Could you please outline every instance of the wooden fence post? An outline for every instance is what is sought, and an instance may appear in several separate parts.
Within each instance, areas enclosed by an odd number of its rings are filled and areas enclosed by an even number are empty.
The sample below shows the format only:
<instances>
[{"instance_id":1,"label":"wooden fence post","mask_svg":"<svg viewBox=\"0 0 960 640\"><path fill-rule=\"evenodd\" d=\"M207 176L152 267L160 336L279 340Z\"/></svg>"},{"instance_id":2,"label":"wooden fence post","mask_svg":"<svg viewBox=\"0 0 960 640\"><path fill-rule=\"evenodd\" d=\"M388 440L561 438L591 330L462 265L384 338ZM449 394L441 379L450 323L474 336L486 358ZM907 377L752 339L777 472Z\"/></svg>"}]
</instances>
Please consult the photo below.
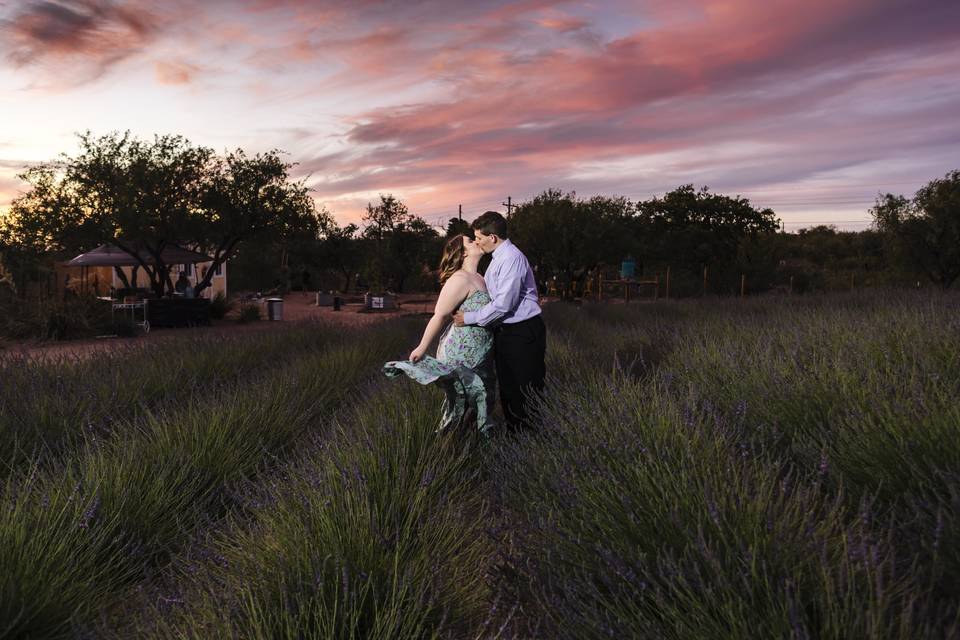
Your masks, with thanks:
<instances>
[{"instance_id":1,"label":"wooden fence post","mask_svg":"<svg viewBox=\"0 0 960 640\"><path fill-rule=\"evenodd\" d=\"M745 285L746 279L745 281L746 276L742 272L741 277L740 292L740 296L742 299L745 295Z\"/></svg>"},{"instance_id":2,"label":"wooden fence post","mask_svg":"<svg viewBox=\"0 0 960 640\"><path fill-rule=\"evenodd\" d=\"M701 295L705 296L707 291L707 283L708 267L704 265L703 274L703 294Z\"/></svg>"},{"instance_id":3,"label":"wooden fence post","mask_svg":"<svg viewBox=\"0 0 960 640\"><path fill-rule=\"evenodd\" d=\"M788 292L791 296L793 292L794 276L790 276L789 284L789 288Z\"/></svg>"},{"instance_id":4,"label":"wooden fence post","mask_svg":"<svg viewBox=\"0 0 960 640\"><path fill-rule=\"evenodd\" d=\"M665 283L665 299L669 299L670 295L670 266L667 266L666 270Z\"/></svg>"}]
</instances>

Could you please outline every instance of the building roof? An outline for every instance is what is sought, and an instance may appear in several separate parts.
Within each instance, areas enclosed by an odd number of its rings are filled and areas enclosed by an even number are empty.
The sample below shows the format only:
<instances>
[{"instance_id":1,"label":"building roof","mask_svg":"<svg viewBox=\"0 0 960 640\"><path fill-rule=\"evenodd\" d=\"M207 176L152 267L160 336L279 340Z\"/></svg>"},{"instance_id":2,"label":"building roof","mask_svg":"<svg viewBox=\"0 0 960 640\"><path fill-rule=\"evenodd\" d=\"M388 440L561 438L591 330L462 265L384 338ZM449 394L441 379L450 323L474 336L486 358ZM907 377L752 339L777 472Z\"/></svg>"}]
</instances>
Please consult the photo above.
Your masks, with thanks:
<instances>
[{"instance_id":1,"label":"building roof","mask_svg":"<svg viewBox=\"0 0 960 640\"><path fill-rule=\"evenodd\" d=\"M135 266L141 264L134 256L114 245L104 244L88 252L79 255L67 262L67 266ZM208 262L212 261L213 257L174 245L167 245L161 252L161 259L166 265ZM155 262L153 256L145 249L140 249L138 253L144 264L151 264Z\"/></svg>"}]
</instances>

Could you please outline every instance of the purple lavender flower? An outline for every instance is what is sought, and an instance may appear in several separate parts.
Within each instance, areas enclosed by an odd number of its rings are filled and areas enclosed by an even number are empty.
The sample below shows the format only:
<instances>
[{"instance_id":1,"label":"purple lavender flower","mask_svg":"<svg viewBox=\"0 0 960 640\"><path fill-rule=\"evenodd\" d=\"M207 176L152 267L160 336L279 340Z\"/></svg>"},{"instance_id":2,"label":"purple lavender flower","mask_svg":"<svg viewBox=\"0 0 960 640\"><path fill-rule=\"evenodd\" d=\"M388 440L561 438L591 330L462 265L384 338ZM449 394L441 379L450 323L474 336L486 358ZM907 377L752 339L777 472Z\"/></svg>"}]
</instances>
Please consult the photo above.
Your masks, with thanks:
<instances>
[{"instance_id":1,"label":"purple lavender flower","mask_svg":"<svg viewBox=\"0 0 960 640\"><path fill-rule=\"evenodd\" d=\"M80 528L87 529L92 519L95 517L99 510L101 503L100 495L96 495L94 500L83 513L81 519Z\"/></svg>"}]
</instances>

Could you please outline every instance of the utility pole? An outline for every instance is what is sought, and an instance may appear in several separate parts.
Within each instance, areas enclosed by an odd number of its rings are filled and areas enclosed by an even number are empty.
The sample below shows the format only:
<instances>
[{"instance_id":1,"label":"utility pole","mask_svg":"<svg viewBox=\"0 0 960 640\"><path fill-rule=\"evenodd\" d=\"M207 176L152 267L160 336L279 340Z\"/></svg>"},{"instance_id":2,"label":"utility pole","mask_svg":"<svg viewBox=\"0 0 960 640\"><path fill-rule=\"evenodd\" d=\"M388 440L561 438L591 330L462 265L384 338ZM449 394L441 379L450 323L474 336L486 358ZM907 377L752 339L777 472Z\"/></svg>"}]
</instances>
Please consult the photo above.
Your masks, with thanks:
<instances>
[{"instance_id":1,"label":"utility pole","mask_svg":"<svg viewBox=\"0 0 960 640\"><path fill-rule=\"evenodd\" d=\"M512 209L517 205L512 205L512 200L511 196L508 196L507 201L508 202L500 203L507 208L507 217L509 218L512 213Z\"/></svg>"},{"instance_id":2,"label":"utility pole","mask_svg":"<svg viewBox=\"0 0 960 640\"><path fill-rule=\"evenodd\" d=\"M462 220L462 204L459 204L458 207L458 218L461 222Z\"/></svg>"}]
</instances>

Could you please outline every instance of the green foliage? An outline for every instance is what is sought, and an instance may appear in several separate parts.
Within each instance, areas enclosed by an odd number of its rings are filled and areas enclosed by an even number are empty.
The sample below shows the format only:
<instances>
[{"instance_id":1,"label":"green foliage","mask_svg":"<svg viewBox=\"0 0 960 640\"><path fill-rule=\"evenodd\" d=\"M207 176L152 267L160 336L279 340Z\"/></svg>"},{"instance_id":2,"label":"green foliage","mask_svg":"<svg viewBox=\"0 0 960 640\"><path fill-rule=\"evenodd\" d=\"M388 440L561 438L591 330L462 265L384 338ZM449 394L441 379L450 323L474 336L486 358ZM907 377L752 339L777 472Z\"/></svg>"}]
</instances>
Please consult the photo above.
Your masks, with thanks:
<instances>
[{"instance_id":1,"label":"green foliage","mask_svg":"<svg viewBox=\"0 0 960 640\"><path fill-rule=\"evenodd\" d=\"M71 295L61 299L49 296L44 296L28 300L8 295L4 298L0 298L0 335L14 339L62 340L89 337L105 332L110 328L110 304L92 297Z\"/></svg>"},{"instance_id":2,"label":"green foliage","mask_svg":"<svg viewBox=\"0 0 960 640\"><path fill-rule=\"evenodd\" d=\"M7 480L0 497L0 617L10 637L73 637L96 622L99 613L119 607L128 596L126 589L164 563L173 549L184 547L200 525L235 505L227 490L268 469L289 447L307 437L310 430L386 357L386 349L396 338L388 328L353 344L299 353L270 377L255 376L206 394L202 401L167 404L134 420L130 416L115 415L120 427L101 442L92 440L57 466L46 469L32 463ZM263 362L273 355L269 350L258 354Z\"/></svg>"},{"instance_id":3,"label":"green foliage","mask_svg":"<svg viewBox=\"0 0 960 640\"><path fill-rule=\"evenodd\" d=\"M448 239L458 235L472 235L471 223L461 218L449 218L444 238Z\"/></svg>"},{"instance_id":4,"label":"green foliage","mask_svg":"<svg viewBox=\"0 0 960 640\"><path fill-rule=\"evenodd\" d=\"M129 317L124 316L116 319L113 324L113 333L119 337L133 337L137 335L137 324Z\"/></svg>"},{"instance_id":5,"label":"green foliage","mask_svg":"<svg viewBox=\"0 0 960 640\"><path fill-rule=\"evenodd\" d=\"M661 261L667 259L681 267L696 270L709 266L722 269L735 263L739 246L745 239L772 234L778 229L779 223L771 209L756 210L746 198L711 194L706 186L696 191L692 185L684 185L660 198L655 198L637 204L636 224L638 232L648 250Z\"/></svg>"},{"instance_id":6,"label":"green foliage","mask_svg":"<svg viewBox=\"0 0 960 640\"><path fill-rule=\"evenodd\" d=\"M222 319L235 307L235 302L227 298L221 290L212 298L210 306L210 316L214 319Z\"/></svg>"},{"instance_id":7,"label":"green foliage","mask_svg":"<svg viewBox=\"0 0 960 640\"><path fill-rule=\"evenodd\" d=\"M294 165L284 162L276 149L250 157L242 150L238 149L212 161L200 199L201 233L193 234L193 243L215 259L207 275L196 287L201 290L208 286L217 266L233 256L241 243L255 239L261 243L310 241L319 238L334 222L326 209L317 209L304 180L292 183L288 173Z\"/></svg>"},{"instance_id":8,"label":"green foliage","mask_svg":"<svg viewBox=\"0 0 960 640\"><path fill-rule=\"evenodd\" d=\"M261 313L259 305L254 303L248 303L246 304L241 304L238 320L241 323L247 323L261 320Z\"/></svg>"},{"instance_id":9,"label":"green foliage","mask_svg":"<svg viewBox=\"0 0 960 640\"><path fill-rule=\"evenodd\" d=\"M309 328L276 334L267 333L224 340L222 336L202 336L163 343L104 344L103 349L81 360L67 355L37 360L7 353L0 357L0 422L0 477L18 467L18 461L40 454L56 459L61 452L74 450L89 436L100 437L116 429L120 415L135 422L151 411L174 404L187 390L191 397L202 398L221 386L235 384L238 380L272 372L296 355L321 349L328 343L328 333ZM21 401L25 395L31 398L30 402Z\"/></svg>"},{"instance_id":10,"label":"green foliage","mask_svg":"<svg viewBox=\"0 0 960 640\"><path fill-rule=\"evenodd\" d=\"M896 292L891 295L796 299L786 303L705 304L557 309L551 315L551 384L541 415L543 435L505 451L491 470L513 527L498 541L515 549L500 575L524 610L534 613L517 635L564 638L641 637L692 638L745 637L830 637L938 638L956 635L960 603L957 598L957 482L944 480L960 467L958 384L960 369L952 347L958 302Z\"/></svg>"},{"instance_id":11,"label":"green foliage","mask_svg":"<svg viewBox=\"0 0 960 640\"><path fill-rule=\"evenodd\" d=\"M318 212L303 182L290 182L288 171L293 165L283 162L276 150L249 157L241 149L218 158L211 149L194 146L181 136L155 136L152 141L142 141L126 133L95 137L89 132L79 135L80 153L30 168L21 177L30 184L30 190L14 201L3 231L8 241L31 249L34 254L67 255L91 249L102 243L112 243L139 260L157 296L174 289L169 268L160 255L169 244L191 245L212 255L215 263L196 289L207 288L217 266L233 256L239 244L253 239L268 241L300 232L313 233L330 219L325 211ZM152 260L139 257L145 251Z\"/></svg>"},{"instance_id":12,"label":"green foliage","mask_svg":"<svg viewBox=\"0 0 960 640\"><path fill-rule=\"evenodd\" d=\"M924 273L931 281L945 289L949 288L960 276L960 170L954 170L922 187L911 201L902 196L888 194L878 198L871 212L879 229L886 235L893 253L902 261Z\"/></svg>"},{"instance_id":13,"label":"green foliage","mask_svg":"<svg viewBox=\"0 0 960 640\"><path fill-rule=\"evenodd\" d=\"M436 395L409 393L409 389L393 385L366 397L361 405L341 415L326 434L321 449L288 468L283 475L283 490L256 492L250 497L249 517L235 520L215 535L203 552L180 558L173 569L185 604L171 612L161 606L148 608L134 635L148 638L228 637L232 636L338 638L440 638L477 628L485 614L490 592L483 579L493 551L482 533L489 517L482 496L476 492L475 449L455 438L435 439ZM223 611L235 603L235 615L225 618Z\"/></svg>"},{"instance_id":14,"label":"green foliage","mask_svg":"<svg viewBox=\"0 0 960 640\"><path fill-rule=\"evenodd\" d=\"M548 274L557 276L567 283L577 279L583 280L589 271L603 264L619 266L620 261L630 253L638 253L641 247L634 241L630 223L632 204L624 198L609 198L598 196L588 200L578 199L575 193L564 194L559 190L550 189L530 201L519 204L509 220L508 229L511 240L521 247L542 278Z\"/></svg>"},{"instance_id":15,"label":"green foliage","mask_svg":"<svg viewBox=\"0 0 960 640\"><path fill-rule=\"evenodd\" d=\"M467 432L434 433L441 393L380 375L381 362L406 352L423 325L404 321L356 330L311 327L222 339L176 341L82 360L47 362L0 359L0 439L0 451L21 451L6 465L0 505L0 616L10 637L223 638L437 638L780 637L929 639L956 636L960 628L960 523L956 469L960 467L960 364L954 347L960 304L956 296L894 291L861 295L639 305L548 305L550 384L537 413L539 433L482 440Z\"/></svg>"},{"instance_id":16,"label":"green foliage","mask_svg":"<svg viewBox=\"0 0 960 640\"><path fill-rule=\"evenodd\" d=\"M362 232L367 244L365 271L373 291L391 290L402 293L406 281L411 275L415 275L427 265L437 262L441 246L439 234L420 217L410 214L406 206L392 195L381 195L378 206L368 205L364 220L367 225Z\"/></svg>"}]
</instances>

